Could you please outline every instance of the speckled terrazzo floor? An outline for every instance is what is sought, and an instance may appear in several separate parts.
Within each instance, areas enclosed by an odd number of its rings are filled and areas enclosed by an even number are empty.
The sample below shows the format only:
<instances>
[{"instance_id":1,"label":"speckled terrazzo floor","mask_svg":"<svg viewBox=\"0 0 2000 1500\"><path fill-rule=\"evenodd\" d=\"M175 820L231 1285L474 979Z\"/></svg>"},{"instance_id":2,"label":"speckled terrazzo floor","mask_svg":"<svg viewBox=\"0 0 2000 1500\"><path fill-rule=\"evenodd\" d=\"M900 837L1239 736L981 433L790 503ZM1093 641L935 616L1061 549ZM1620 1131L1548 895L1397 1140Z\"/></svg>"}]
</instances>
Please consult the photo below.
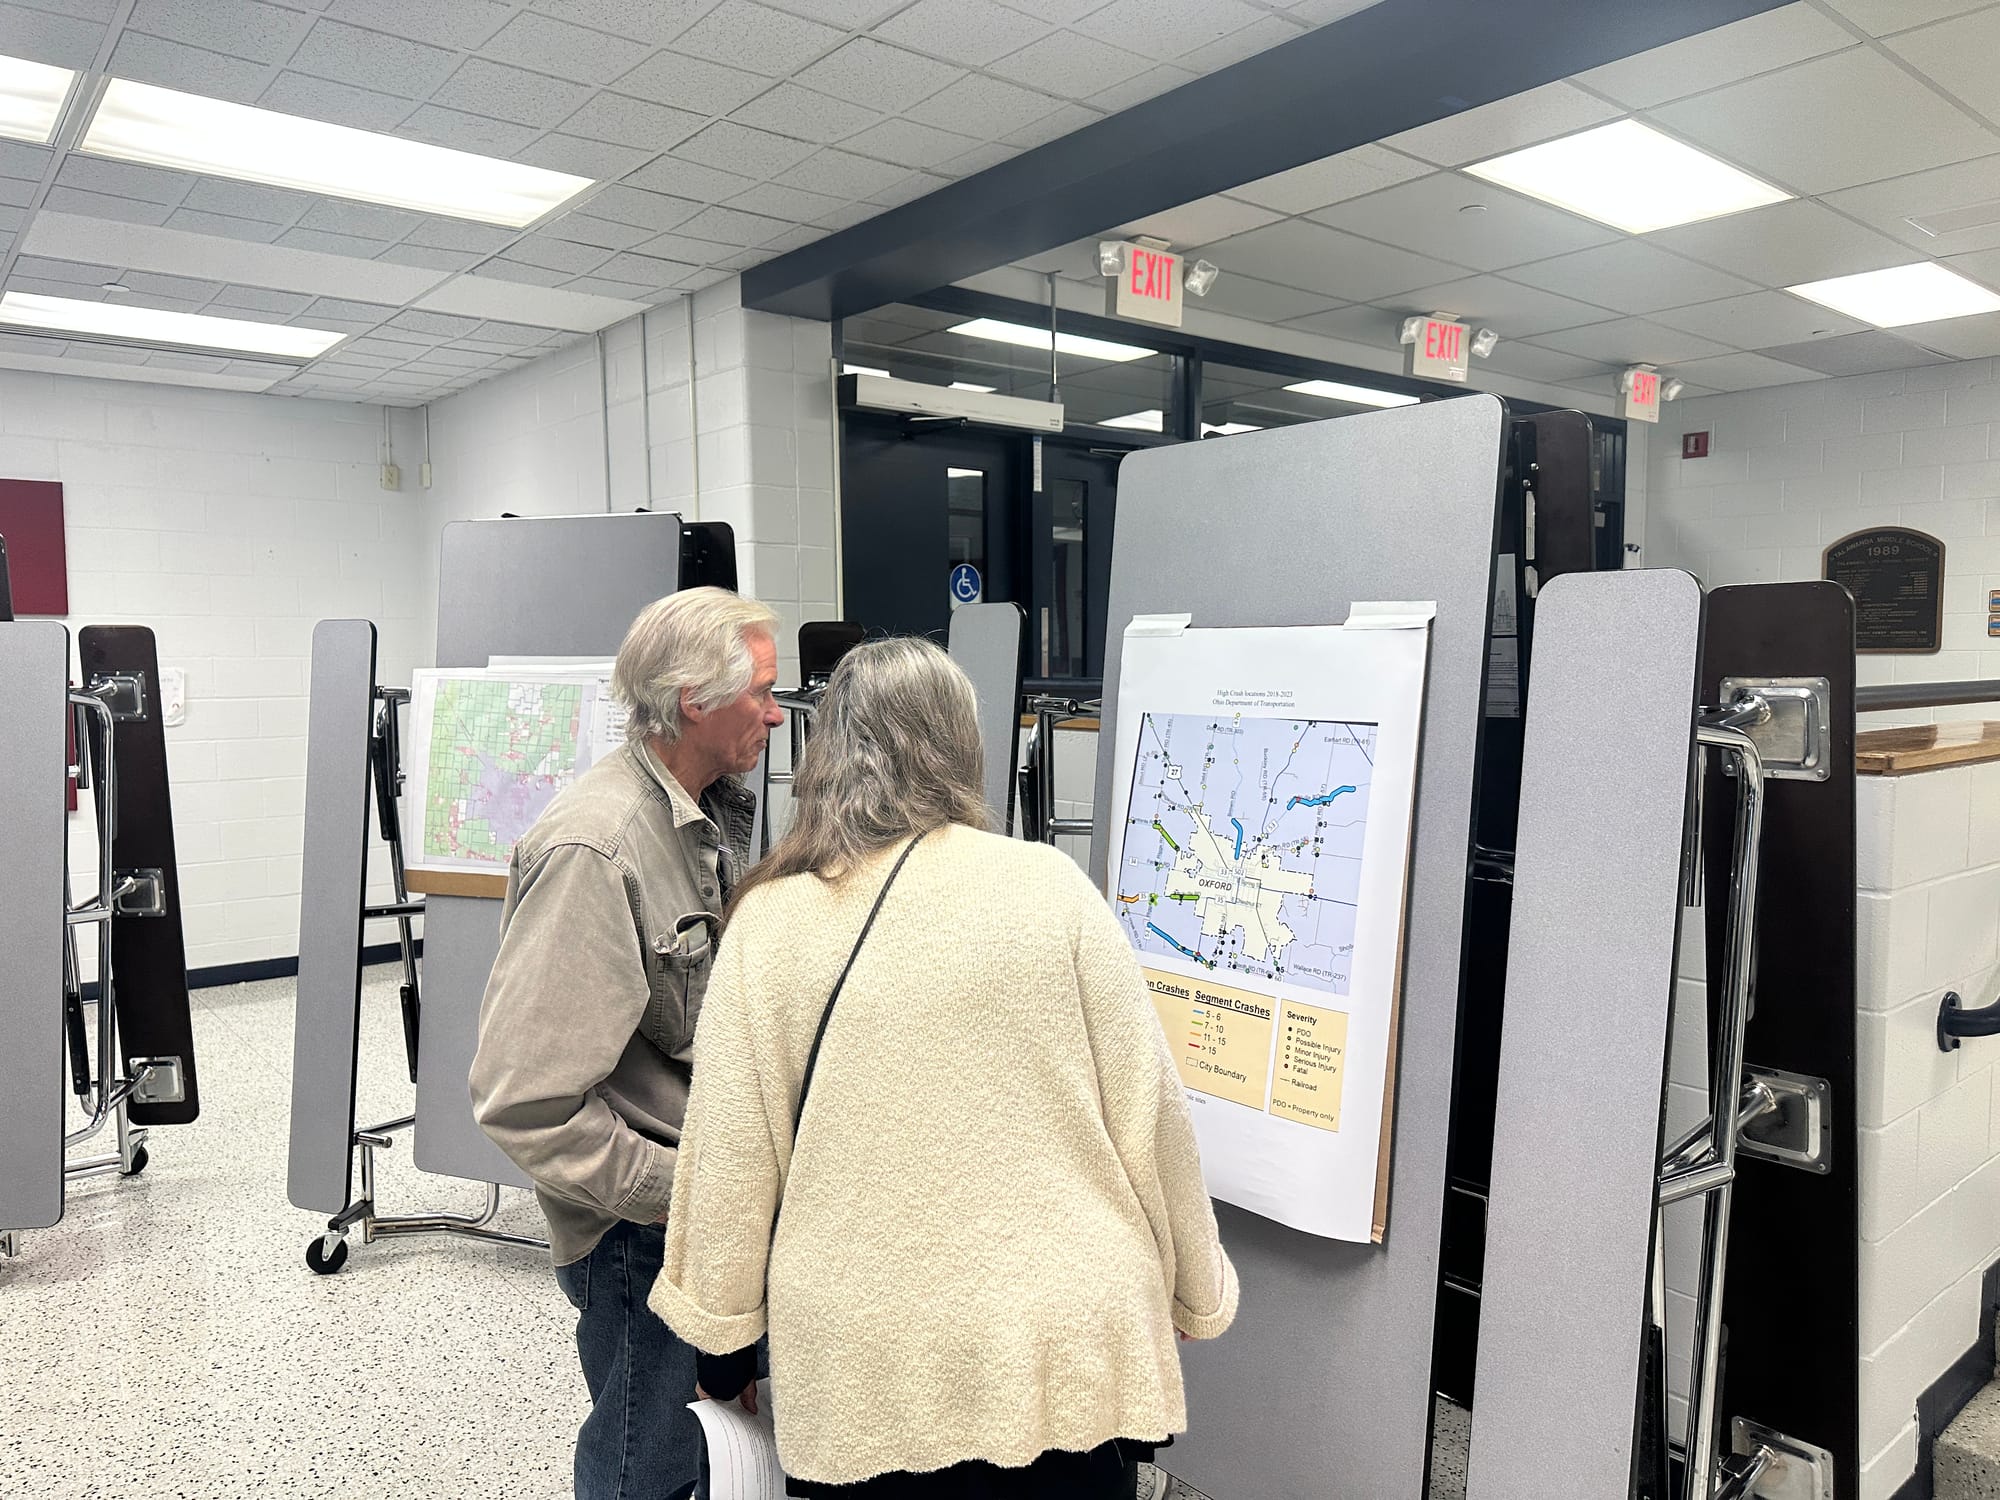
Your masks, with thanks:
<instances>
[{"instance_id":1,"label":"speckled terrazzo floor","mask_svg":"<svg viewBox=\"0 0 2000 1500\"><path fill-rule=\"evenodd\" d=\"M197 991L194 1019L204 1087L198 1123L153 1132L148 1169L136 1179L99 1178L72 1185L62 1224L23 1235L18 1259L0 1259L0 1495L52 1500L120 1495L173 1500L357 1495L377 1500L469 1494L535 1500L568 1496L572 1436L587 1407L571 1341L573 1317L538 1252L430 1238L355 1244L341 1273L319 1278L302 1263L306 1241L323 1221L289 1206L285 1188L292 1032L292 980ZM364 995L358 1112L364 1124L409 1112L412 1091L404 1069L393 968L371 969ZM376 1160L383 1211L476 1211L480 1189L414 1171L406 1137ZM504 1193L500 1227L538 1235L541 1218L527 1193Z\"/></svg>"}]
</instances>

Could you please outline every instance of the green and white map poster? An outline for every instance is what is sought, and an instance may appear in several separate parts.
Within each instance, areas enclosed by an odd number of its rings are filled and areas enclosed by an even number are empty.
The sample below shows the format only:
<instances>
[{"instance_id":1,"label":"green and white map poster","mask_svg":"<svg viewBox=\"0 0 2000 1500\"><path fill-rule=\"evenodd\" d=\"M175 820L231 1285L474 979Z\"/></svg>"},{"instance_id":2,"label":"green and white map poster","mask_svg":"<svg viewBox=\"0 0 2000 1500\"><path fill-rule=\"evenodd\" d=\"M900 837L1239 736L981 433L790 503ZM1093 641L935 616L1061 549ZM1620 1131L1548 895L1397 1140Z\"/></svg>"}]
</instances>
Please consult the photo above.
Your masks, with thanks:
<instances>
[{"instance_id":1,"label":"green and white map poster","mask_svg":"<svg viewBox=\"0 0 2000 1500\"><path fill-rule=\"evenodd\" d=\"M1378 1235L1377 1193L1400 966L1416 764L1432 605L1359 606L1346 626L1194 630L1180 617L1136 619L1124 638L1113 753L1126 774L1114 789L1111 905L1137 954L1191 1106L1211 1195L1312 1234L1364 1243Z\"/></svg>"},{"instance_id":2,"label":"green and white map poster","mask_svg":"<svg viewBox=\"0 0 2000 1500\"><path fill-rule=\"evenodd\" d=\"M609 700L597 672L509 668L419 669L413 677L406 803L416 837L405 842L406 861L412 871L506 875L513 846L547 807L603 750L596 726Z\"/></svg>"}]
</instances>

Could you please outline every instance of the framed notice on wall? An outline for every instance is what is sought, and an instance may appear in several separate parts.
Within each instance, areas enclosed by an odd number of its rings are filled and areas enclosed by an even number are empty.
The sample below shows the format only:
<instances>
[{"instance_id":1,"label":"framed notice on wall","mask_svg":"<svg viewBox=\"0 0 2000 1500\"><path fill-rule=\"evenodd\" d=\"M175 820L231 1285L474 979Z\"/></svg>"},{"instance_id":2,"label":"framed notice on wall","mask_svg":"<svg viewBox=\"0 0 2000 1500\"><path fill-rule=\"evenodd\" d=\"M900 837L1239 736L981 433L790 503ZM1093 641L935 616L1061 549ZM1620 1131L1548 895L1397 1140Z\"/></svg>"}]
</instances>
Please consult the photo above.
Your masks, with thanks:
<instances>
[{"instance_id":1,"label":"framed notice on wall","mask_svg":"<svg viewBox=\"0 0 2000 1500\"><path fill-rule=\"evenodd\" d=\"M0 479L0 538L5 538L6 563L11 579L12 611L17 616L69 614L62 487L59 482Z\"/></svg>"},{"instance_id":2,"label":"framed notice on wall","mask_svg":"<svg viewBox=\"0 0 2000 1500\"><path fill-rule=\"evenodd\" d=\"M1858 654L1929 654L1939 652L1941 641L1945 548L1939 539L1909 528L1879 527L1853 533L1827 546L1823 558L1823 577L1846 587L1856 605L1856 647Z\"/></svg>"}]
</instances>

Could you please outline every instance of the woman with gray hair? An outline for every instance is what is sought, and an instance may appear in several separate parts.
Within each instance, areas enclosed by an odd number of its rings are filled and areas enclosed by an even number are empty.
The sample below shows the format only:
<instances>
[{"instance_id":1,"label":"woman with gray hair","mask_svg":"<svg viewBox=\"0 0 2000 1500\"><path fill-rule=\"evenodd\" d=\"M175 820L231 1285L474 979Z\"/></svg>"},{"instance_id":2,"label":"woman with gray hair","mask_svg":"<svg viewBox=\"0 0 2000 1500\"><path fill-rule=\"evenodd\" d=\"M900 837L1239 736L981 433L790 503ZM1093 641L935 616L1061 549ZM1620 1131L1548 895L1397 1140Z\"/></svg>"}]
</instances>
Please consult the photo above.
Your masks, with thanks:
<instances>
[{"instance_id":1,"label":"woman with gray hair","mask_svg":"<svg viewBox=\"0 0 2000 1500\"><path fill-rule=\"evenodd\" d=\"M988 833L973 688L944 652L918 639L858 646L834 672L796 776L792 827L738 890L697 1034L697 1068L652 1307L697 1350L704 1394L727 1400L749 1384L753 1344L768 1332L774 1415L790 1495L865 1499L1132 1496L1136 1462L1186 1423L1176 1338L1218 1336L1235 1315L1237 1280L1219 1242L1182 1088L1132 953L1100 895L1060 852Z\"/></svg>"}]
</instances>

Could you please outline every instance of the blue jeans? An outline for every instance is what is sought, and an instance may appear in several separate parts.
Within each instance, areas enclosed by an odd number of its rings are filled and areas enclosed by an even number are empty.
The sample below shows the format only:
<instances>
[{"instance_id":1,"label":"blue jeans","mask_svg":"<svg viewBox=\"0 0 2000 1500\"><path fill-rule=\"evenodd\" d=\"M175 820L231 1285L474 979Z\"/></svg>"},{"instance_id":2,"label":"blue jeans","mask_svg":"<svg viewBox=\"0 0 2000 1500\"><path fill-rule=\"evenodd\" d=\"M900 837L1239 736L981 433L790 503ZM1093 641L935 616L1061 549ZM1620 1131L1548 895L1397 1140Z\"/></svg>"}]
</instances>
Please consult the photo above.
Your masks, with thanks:
<instances>
[{"instance_id":1,"label":"blue jeans","mask_svg":"<svg viewBox=\"0 0 2000 1500\"><path fill-rule=\"evenodd\" d=\"M696 1390L695 1351L646 1306L646 1299L663 1263L664 1226L622 1222L610 1229L587 1258L555 1269L559 1286L578 1312L577 1347L593 1408L579 1429L574 1464L575 1500L664 1500L691 1493L701 1467L703 1448L699 1424L687 1407Z\"/></svg>"}]
</instances>

